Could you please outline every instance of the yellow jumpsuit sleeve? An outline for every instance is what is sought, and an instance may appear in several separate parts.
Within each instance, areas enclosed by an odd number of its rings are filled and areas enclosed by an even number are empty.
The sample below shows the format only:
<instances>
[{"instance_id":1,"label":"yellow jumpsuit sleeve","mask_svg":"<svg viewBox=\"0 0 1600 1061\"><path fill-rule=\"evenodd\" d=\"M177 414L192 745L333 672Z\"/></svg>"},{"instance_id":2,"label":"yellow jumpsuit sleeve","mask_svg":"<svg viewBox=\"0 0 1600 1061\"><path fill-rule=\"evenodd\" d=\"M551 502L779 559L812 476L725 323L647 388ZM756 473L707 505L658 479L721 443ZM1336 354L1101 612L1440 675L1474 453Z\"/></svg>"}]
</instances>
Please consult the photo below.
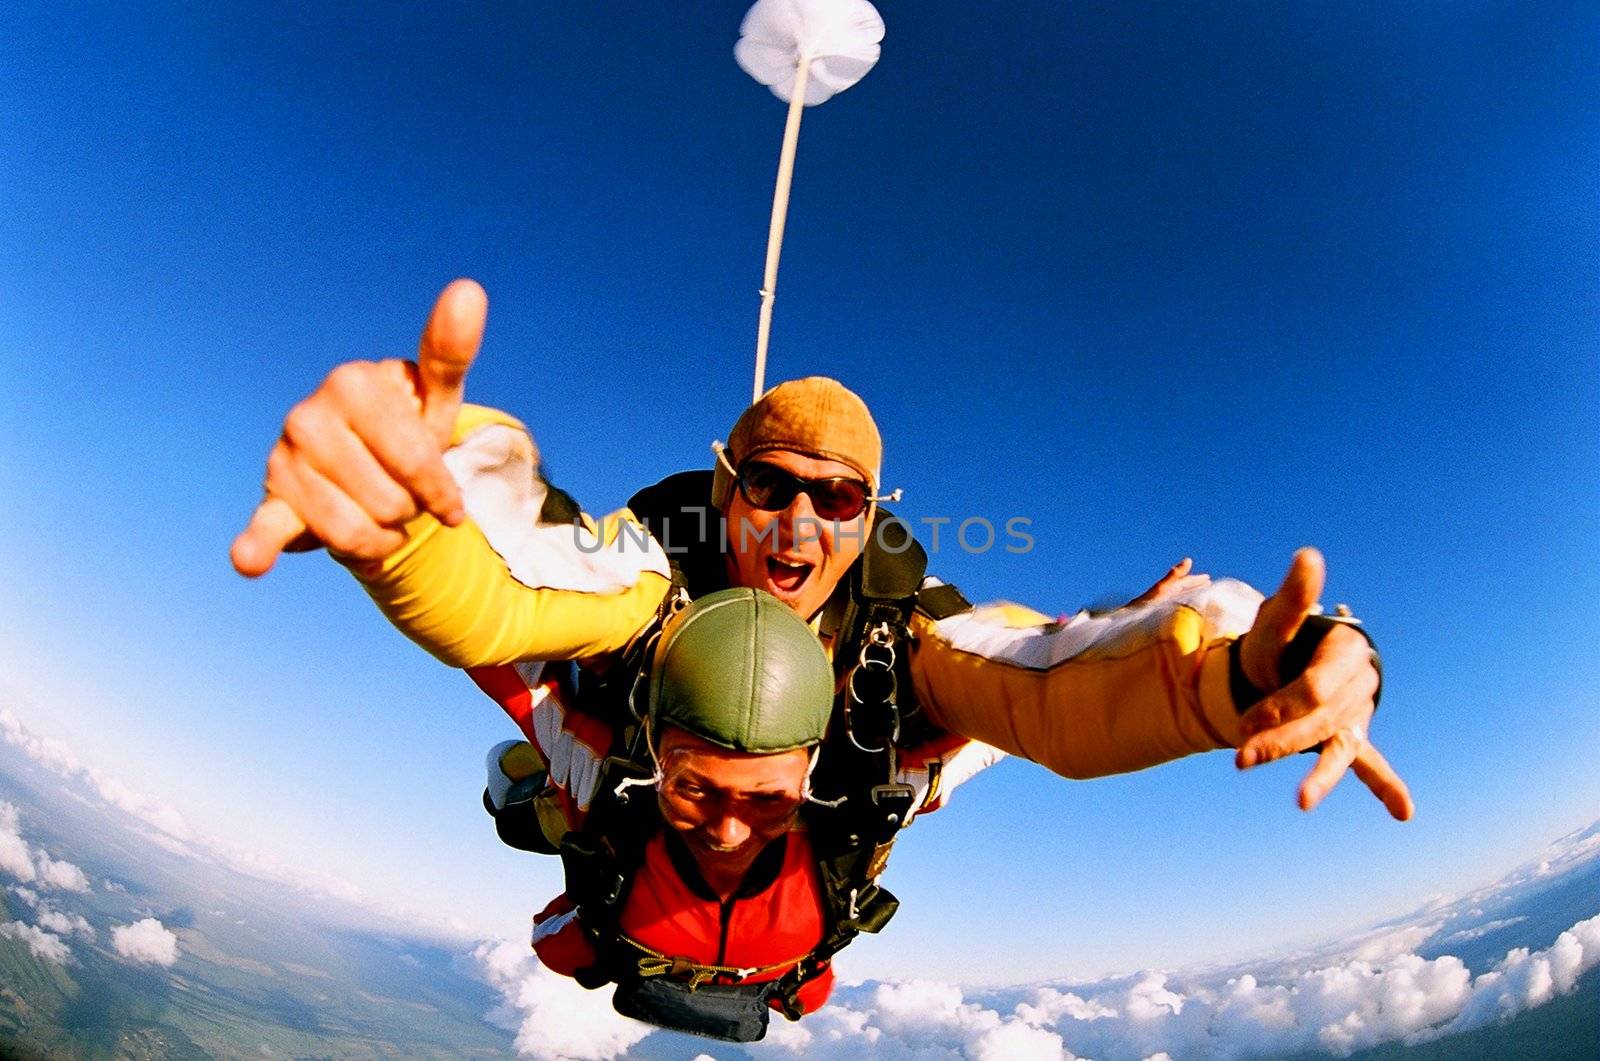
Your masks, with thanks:
<instances>
[{"instance_id":1,"label":"yellow jumpsuit sleeve","mask_svg":"<svg viewBox=\"0 0 1600 1061\"><path fill-rule=\"evenodd\" d=\"M513 418L482 407L464 406L445 460L463 493L468 521L451 529L424 513L406 526L407 544L380 563L349 565L385 616L403 633L446 664L465 668L532 660L576 659L591 662L619 654L651 620L670 586L670 569L661 547L625 509L598 522L585 514L577 524L542 522L539 516L549 489L539 473L538 451L529 432Z\"/></svg>"},{"instance_id":2,"label":"yellow jumpsuit sleeve","mask_svg":"<svg viewBox=\"0 0 1600 1061\"><path fill-rule=\"evenodd\" d=\"M919 612L913 619L914 651L910 670L919 700L935 722L947 729L1039 763L1065 777L1085 778L1132 771L1201 751L1239 744L1238 719L1228 689L1227 644L1248 626L1261 595L1241 583L1224 580L1183 600L1123 609L1105 616L1079 615L1057 623L1034 611L1009 604L985 606L937 621Z\"/></svg>"}]
</instances>

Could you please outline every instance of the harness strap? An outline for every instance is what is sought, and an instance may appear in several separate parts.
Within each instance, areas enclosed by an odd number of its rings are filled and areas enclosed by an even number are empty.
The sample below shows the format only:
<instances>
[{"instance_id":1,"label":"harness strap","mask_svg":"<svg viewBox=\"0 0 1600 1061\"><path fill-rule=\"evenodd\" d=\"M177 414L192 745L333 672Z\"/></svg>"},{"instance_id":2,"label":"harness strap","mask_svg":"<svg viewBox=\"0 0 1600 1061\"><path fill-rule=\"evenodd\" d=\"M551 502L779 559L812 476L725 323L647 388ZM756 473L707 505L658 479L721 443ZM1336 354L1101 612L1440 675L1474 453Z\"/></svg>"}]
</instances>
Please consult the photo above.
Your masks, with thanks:
<instances>
[{"instance_id":1,"label":"harness strap","mask_svg":"<svg viewBox=\"0 0 1600 1061\"><path fill-rule=\"evenodd\" d=\"M645 978L663 976L685 982L691 991L719 976L732 977L738 983L755 976L779 971L796 965L805 959L807 955L757 967L735 967L693 962L687 959L672 957L655 950L625 934L618 932L618 941L641 953L636 963L638 975Z\"/></svg>"}]
</instances>

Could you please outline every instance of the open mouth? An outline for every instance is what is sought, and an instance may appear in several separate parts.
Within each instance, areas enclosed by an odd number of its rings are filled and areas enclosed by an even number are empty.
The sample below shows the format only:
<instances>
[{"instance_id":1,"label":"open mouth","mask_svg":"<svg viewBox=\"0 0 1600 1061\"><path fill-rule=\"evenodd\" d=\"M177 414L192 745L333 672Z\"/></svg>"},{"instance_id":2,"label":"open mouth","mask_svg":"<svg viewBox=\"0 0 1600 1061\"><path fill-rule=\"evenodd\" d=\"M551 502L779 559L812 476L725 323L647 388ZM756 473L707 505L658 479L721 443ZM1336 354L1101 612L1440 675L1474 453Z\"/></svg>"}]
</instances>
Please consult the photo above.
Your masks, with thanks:
<instances>
[{"instance_id":1,"label":"open mouth","mask_svg":"<svg viewBox=\"0 0 1600 1061\"><path fill-rule=\"evenodd\" d=\"M781 559L777 557L768 557L766 562L769 584L777 591L787 594L797 593L806 583L814 568L812 564L802 561Z\"/></svg>"}]
</instances>

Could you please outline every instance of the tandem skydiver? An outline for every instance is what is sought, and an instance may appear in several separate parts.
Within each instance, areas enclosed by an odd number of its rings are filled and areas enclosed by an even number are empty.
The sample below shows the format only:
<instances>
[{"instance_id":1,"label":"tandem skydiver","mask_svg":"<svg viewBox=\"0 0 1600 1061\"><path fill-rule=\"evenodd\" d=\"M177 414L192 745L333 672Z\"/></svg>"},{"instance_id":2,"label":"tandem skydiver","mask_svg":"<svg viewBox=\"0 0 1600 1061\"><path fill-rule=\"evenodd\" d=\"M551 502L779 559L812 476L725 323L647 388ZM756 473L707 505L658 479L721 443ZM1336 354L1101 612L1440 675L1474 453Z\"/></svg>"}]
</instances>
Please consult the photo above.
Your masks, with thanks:
<instances>
[{"instance_id":1,"label":"tandem skydiver","mask_svg":"<svg viewBox=\"0 0 1600 1061\"><path fill-rule=\"evenodd\" d=\"M760 1039L774 1008L795 1019L824 1005L833 984L831 958L861 931L877 932L893 913L897 902L867 872L874 852L851 841L862 822L850 808L817 800L810 786L834 706L833 667L809 626L777 600L758 589L722 589L681 607L667 620L642 664L638 716L611 742L619 753L599 768L596 794L583 811L566 802L560 849L566 875L565 890L534 919L533 948L544 965L591 988L615 983L614 1006L620 1013L669 1028L736 1041ZM547 776L568 777L575 768L571 744L558 740L510 746L523 767L494 787L490 799L503 810L517 804L518 791L548 790Z\"/></svg>"},{"instance_id":2,"label":"tandem skydiver","mask_svg":"<svg viewBox=\"0 0 1600 1061\"><path fill-rule=\"evenodd\" d=\"M654 647L685 603L734 585L766 591L810 624L831 658L837 696L807 795L835 811L818 866L826 934L810 964L886 920L894 902L876 886L896 832L917 814L938 807L953 786L1009 750L1075 778L1132 770L1196 751L1235 745L1241 769L1313 747L1320 757L1300 788L1300 805L1310 810L1350 766L1399 820L1411 816L1410 794L1365 736L1380 681L1369 639L1352 624L1311 614L1323 580L1320 554L1302 549L1272 599L1231 580L1198 589L1176 569L1130 607L1058 622L1013 604L974 609L957 590L924 576L926 553L878 504L879 433L863 402L835 381L815 377L776 386L739 417L711 472L678 474L637 495L626 510L596 522L544 481L531 435L510 416L462 403L464 377L479 347L487 306L481 287L459 280L439 297L415 361L342 364L290 415L268 462L267 496L232 551L241 574L264 574L281 550L330 546L398 628L445 662L462 667L513 717L531 743L498 748L489 765L506 782L488 804L507 843L563 854L567 901L585 909L582 936L602 943L633 878L616 845L635 835L613 809L633 777L611 783L618 764L640 762L641 687ZM668 1026L704 1031L705 1007L673 1018L674 999L706 980L693 960L659 951L638 967L654 980L633 1012ZM816 969L767 998L793 1018L810 1009L801 991ZM590 987L620 978L614 961L572 969ZM749 999L733 999L734 1036L749 1033ZM763 676L718 674L743 686Z\"/></svg>"}]
</instances>

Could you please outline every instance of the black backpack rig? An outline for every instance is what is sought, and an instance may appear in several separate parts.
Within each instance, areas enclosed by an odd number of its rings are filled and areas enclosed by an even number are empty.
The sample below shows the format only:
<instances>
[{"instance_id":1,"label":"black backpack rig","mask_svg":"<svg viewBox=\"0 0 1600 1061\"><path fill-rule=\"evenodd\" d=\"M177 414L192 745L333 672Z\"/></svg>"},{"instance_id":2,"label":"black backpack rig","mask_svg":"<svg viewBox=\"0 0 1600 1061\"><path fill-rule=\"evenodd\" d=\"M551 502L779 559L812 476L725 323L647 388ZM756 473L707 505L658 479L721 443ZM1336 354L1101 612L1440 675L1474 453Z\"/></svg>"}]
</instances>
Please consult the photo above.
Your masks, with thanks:
<instances>
[{"instance_id":1,"label":"black backpack rig","mask_svg":"<svg viewBox=\"0 0 1600 1061\"><path fill-rule=\"evenodd\" d=\"M732 1041L753 1041L765 1034L770 999L793 1021L802 1015L797 993L861 932L876 933L893 917L899 901L878 883L895 839L914 811L915 789L898 781L897 747L914 746L937 733L916 704L909 672L911 615L918 610L938 620L971 608L954 586L923 586L927 555L906 524L881 508L862 554L824 606L819 633L832 644L837 693L832 720L811 781L813 799L801 812L817 862L824 903L822 940L779 980L751 985L713 983L733 972L641 953L622 938L617 924L648 840L661 825L653 791L644 784L654 775L637 701L647 683L649 658L662 623L686 602L727 586L723 519L711 501L711 471L678 473L634 495L628 506L667 553L674 582L650 628L641 633L622 660L602 676L570 667L570 703L611 723L617 735L583 828L566 833L559 846L569 896L595 945L600 960L575 976L588 989L616 982L615 1006L623 1014L675 1029ZM531 811L510 816L503 810L495 817L502 840L521 849L552 852Z\"/></svg>"}]
</instances>

